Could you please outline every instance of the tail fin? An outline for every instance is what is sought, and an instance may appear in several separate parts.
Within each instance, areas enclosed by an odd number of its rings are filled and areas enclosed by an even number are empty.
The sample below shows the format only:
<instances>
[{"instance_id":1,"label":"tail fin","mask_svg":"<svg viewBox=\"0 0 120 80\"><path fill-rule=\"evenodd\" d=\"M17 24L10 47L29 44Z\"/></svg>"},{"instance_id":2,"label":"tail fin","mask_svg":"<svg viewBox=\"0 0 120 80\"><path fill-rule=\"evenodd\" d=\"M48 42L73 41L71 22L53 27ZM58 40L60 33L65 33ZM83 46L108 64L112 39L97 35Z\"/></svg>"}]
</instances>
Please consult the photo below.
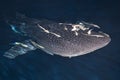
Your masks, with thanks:
<instances>
[{"instance_id":1,"label":"tail fin","mask_svg":"<svg viewBox=\"0 0 120 80\"><path fill-rule=\"evenodd\" d=\"M8 58L13 59L18 56L21 55L25 54L29 51L35 50L36 48L31 42L31 40L27 40L21 43L19 42L15 42L15 46L11 47L7 52L4 53L6 54L2 55Z\"/></svg>"}]
</instances>

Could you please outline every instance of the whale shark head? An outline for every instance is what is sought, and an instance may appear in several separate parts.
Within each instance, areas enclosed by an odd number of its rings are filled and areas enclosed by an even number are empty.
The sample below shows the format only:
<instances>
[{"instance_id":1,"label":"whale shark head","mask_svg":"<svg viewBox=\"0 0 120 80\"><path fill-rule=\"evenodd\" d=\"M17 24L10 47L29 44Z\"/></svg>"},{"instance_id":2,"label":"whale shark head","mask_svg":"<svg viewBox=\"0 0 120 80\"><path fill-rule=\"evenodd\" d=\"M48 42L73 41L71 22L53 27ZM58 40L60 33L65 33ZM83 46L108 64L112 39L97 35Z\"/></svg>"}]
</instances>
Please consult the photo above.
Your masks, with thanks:
<instances>
[{"instance_id":1,"label":"whale shark head","mask_svg":"<svg viewBox=\"0 0 120 80\"><path fill-rule=\"evenodd\" d=\"M41 24L41 29L43 28L49 31L49 36L47 36L48 34L43 36L43 39L45 40L41 40L44 42L40 42L40 44L41 44L45 47L46 47L47 52L48 52L60 55L66 57L72 57L86 54L101 48L107 45L111 40L110 36L107 34L101 31L100 32L100 27L97 25L84 22L81 22L76 24L68 23L63 23L49 24L49 28L44 25ZM50 33L54 33L59 35L61 37L59 37L55 35ZM54 36L52 39L51 36ZM44 33L45 34L46 34L45 30ZM46 39L47 41L46 43L45 41ZM47 37L44 37L45 36Z\"/></svg>"}]
</instances>

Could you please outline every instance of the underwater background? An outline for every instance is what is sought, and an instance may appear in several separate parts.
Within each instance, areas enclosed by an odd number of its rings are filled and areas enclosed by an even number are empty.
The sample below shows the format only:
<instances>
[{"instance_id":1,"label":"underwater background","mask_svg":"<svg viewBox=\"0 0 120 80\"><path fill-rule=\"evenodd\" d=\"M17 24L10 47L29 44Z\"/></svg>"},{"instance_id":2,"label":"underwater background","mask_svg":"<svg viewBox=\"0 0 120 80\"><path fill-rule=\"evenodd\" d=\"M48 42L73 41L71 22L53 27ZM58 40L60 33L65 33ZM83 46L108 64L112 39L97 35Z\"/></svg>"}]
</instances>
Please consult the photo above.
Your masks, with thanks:
<instances>
[{"instance_id":1,"label":"underwater background","mask_svg":"<svg viewBox=\"0 0 120 80\"><path fill-rule=\"evenodd\" d=\"M0 0L0 80L120 80L120 6L119 1L113 0ZM7 58L3 57L4 52L7 51L12 45L10 44L16 41L22 41L26 39L26 38L21 36L21 35L15 33L11 30L10 26L6 24L4 20L4 16L14 16L16 12L18 12L24 14L29 17L39 19L47 19L55 21L64 22L69 22L73 23L81 21L84 21L96 24L100 26L102 30L110 35L112 40L111 40L110 44L105 47L101 49L85 55L72 58L64 58L56 55L52 56L40 50L38 50L32 51L24 55L18 57L12 60Z\"/></svg>"}]
</instances>

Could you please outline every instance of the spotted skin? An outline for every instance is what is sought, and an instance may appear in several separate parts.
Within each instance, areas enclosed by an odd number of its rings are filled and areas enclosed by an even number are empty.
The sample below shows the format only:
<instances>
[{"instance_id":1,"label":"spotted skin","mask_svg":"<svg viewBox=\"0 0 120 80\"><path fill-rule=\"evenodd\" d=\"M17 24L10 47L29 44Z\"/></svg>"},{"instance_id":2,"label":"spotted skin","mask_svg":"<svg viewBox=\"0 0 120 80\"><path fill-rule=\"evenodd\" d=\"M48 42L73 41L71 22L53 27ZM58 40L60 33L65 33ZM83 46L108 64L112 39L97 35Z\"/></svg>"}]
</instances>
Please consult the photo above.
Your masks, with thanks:
<instances>
[{"instance_id":1,"label":"spotted skin","mask_svg":"<svg viewBox=\"0 0 120 80\"><path fill-rule=\"evenodd\" d=\"M11 25L16 27L16 31L18 29L20 32L26 36L30 37L30 40L33 41L29 44L31 44L36 48L40 49L46 52L47 53L54 55L54 54L59 55L65 57L73 57L83 55L91 52L101 48L107 45L111 40L110 36L107 34L99 31L94 31L94 28L100 28L99 26L92 24L84 22L81 22L77 24L67 23L59 23L47 20L39 20L31 18L29 18L25 16L19 17L21 16L20 14L18 19L17 16L14 21L10 20L7 22ZM42 46L43 48L39 47Z\"/></svg>"}]
</instances>

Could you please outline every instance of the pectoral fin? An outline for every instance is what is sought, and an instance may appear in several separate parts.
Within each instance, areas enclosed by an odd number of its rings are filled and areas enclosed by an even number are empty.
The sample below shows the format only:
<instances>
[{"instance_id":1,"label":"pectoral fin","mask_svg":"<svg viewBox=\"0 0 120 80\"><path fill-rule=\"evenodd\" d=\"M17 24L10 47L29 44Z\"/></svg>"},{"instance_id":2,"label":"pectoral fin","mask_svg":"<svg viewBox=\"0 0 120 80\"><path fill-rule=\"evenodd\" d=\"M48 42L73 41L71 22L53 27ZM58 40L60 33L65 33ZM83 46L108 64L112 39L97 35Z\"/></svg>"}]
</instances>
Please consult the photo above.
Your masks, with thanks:
<instances>
[{"instance_id":1,"label":"pectoral fin","mask_svg":"<svg viewBox=\"0 0 120 80\"><path fill-rule=\"evenodd\" d=\"M31 42L31 40L26 40L22 42L15 42L13 47L12 47L6 52L4 53L6 54L2 55L8 58L13 59L17 56L25 54L29 51L35 50L36 48Z\"/></svg>"}]
</instances>

